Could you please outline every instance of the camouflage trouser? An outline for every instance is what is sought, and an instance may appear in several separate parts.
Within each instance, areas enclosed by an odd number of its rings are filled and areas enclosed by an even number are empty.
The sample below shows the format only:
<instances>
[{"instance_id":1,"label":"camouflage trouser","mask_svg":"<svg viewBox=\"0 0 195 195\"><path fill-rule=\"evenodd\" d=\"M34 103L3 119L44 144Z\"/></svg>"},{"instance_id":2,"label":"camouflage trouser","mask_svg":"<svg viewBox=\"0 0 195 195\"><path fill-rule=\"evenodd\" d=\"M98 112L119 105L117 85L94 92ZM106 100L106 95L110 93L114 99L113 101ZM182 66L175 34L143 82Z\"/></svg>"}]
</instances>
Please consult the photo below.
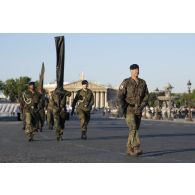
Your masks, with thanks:
<instances>
[{"instance_id":1,"label":"camouflage trouser","mask_svg":"<svg viewBox=\"0 0 195 195\"><path fill-rule=\"evenodd\" d=\"M53 111L50 109L48 109L47 112L47 122L50 128L53 127L54 123Z\"/></svg>"},{"instance_id":2,"label":"camouflage trouser","mask_svg":"<svg viewBox=\"0 0 195 195\"><path fill-rule=\"evenodd\" d=\"M33 115L29 112L25 112L25 134L26 134L28 138L33 138L34 134L35 130L36 132L37 124L37 119L36 115Z\"/></svg>"},{"instance_id":3,"label":"camouflage trouser","mask_svg":"<svg viewBox=\"0 0 195 195\"><path fill-rule=\"evenodd\" d=\"M22 116L23 124L23 128L25 128L26 124L26 119L25 112L26 111L22 110Z\"/></svg>"},{"instance_id":4,"label":"camouflage trouser","mask_svg":"<svg viewBox=\"0 0 195 195\"><path fill-rule=\"evenodd\" d=\"M78 108L77 109L77 114L80 120L80 123L81 131L85 131L86 133L87 129L87 126L90 120L90 112L83 111L82 109Z\"/></svg>"},{"instance_id":5,"label":"camouflage trouser","mask_svg":"<svg viewBox=\"0 0 195 195\"><path fill-rule=\"evenodd\" d=\"M140 141L138 133L138 131L141 121L141 116L136 115L132 112L128 112L127 110L126 117L126 122L129 128L129 134L127 144L127 149L132 149L136 147L140 148Z\"/></svg>"},{"instance_id":6,"label":"camouflage trouser","mask_svg":"<svg viewBox=\"0 0 195 195\"><path fill-rule=\"evenodd\" d=\"M39 126L40 124L39 128L40 126L43 127L44 126L45 118L45 110L43 109L42 108L39 112Z\"/></svg>"},{"instance_id":7,"label":"camouflage trouser","mask_svg":"<svg viewBox=\"0 0 195 195\"><path fill-rule=\"evenodd\" d=\"M54 121L54 127L56 131L56 135L57 137L61 137L63 134L64 128L65 126L66 112L62 111L60 112L59 110L55 109L53 109Z\"/></svg>"}]
</instances>

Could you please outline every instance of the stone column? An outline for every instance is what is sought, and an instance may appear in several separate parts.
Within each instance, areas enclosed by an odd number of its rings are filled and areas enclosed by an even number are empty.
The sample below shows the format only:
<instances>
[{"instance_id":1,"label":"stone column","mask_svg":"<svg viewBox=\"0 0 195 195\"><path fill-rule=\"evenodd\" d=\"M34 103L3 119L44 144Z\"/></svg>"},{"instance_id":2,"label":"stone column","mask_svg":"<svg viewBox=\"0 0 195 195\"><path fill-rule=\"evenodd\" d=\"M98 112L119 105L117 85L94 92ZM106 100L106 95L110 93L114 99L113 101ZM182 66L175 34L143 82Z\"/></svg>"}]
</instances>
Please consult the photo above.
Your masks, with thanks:
<instances>
[{"instance_id":1,"label":"stone column","mask_svg":"<svg viewBox=\"0 0 195 195\"><path fill-rule=\"evenodd\" d=\"M105 92L102 92L103 98L102 103L104 108L105 106Z\"/></svg>"},{"instance_id":2,"label":"stone column","mask_svg":"<svg viewBox=\"0 0 195 195\"><path fill-rule=\"evenodd\" d=\"M96 92L95 91L93 92L94 98L94 108L96 108Z\"/></svg>"},{"instance_id":3,"label":"stone column","mask_svg":"<svg viewBox=\"0 0 195 195\"><path fill-rule=\"evenodd\" d=\"M105 100L105 107L108 107L107 98L107 90L104 95L105 95L104 102Z\"/></svg>"},{"instance_id":4,"label":"stone column","mask_svg":"<svg viewBox=\"0 0 195 195\"><path fill-rule=\"evenodd\" d=\"M70 106L71 106L74 99L74 91L72 91L70 99Z\"/></svg>"},{"instance_id":5,"label":"stone column","mask_svg":"<svg viewBox=\"0 0 195 195\"><path fill-rule=\"evenodd\" d=\"M99 92L96 92L96 108L99 108Z\"/></svg>"},{"instance_id":6,"label":"stone column","mask_svg":"<svg viewBox=\"0 0 195 195\"><path fill-rule=\"evenodd\" d=\"M101 102L102 97L101 93L102 93L100 90L99 95L99 106L101 109L102 104L102 100Z\"/></svg>"},{"instance_id":7,"label":"stone column","mask_svg":"<svg viewBox=\"0 0 195 195\"><path fill-rule=\"evenodd\" d=\"M75 99L76 93L75 91L73 96Z\"/></svg>"},{"instance_id":8,"label":"stone column","mask_svg":"<svg viewBox=\"0 0 195 195\"><path fill-rule=\"evenodd\" d=\"M103 105L103 92L100 92L100 108L101 108L105 107Z\"/></svg>"},{"instance_id":9,"label":"stone column","mask_svg":"<svg viewBox=\"0 0 195 195\"><path fill-rule=\"evenodd\" d=\"M101 92L99 92L99 96L98 107L101 108Z\"/></svg>"},{"instance_id":10,"label":"stone column","mask_svg":"<svg viewBox=\"0 0 195 195\"><path fill-rule=\"evenodd\" d=\"M66 97L66 103L70 105L70 97Z\"/></svg>"}]
</instances>

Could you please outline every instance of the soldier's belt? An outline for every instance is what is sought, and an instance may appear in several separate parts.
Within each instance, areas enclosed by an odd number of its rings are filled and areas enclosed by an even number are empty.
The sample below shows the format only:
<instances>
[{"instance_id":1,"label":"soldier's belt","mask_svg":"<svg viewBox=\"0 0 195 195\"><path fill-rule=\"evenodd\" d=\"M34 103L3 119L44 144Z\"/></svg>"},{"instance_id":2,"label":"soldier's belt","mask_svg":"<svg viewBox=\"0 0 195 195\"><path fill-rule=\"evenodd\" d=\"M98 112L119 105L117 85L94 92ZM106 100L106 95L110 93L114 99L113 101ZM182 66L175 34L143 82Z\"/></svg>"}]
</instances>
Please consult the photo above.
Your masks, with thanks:
<instances>
[{"instance_id":1,"label":"soldier's belt","mask_svg":"<svg viewBox=\"0 0 195 195\"><path fill-rule=\"evenodd\" d=\"M39 107L35 106L33 106L29 107L33 110L33 109L37 109Z\"/></svg>"},{"instance_id":2,"label":"soldier's belt","mask_svg":"<svg viewBox=\"0 0 195 195\"><path fill-rule=\"evenodd\" d=\"M135 104L128 104L128 106L133 107L135 107Z\"/></svg>"},{"instance_id":3,"label":"soldier's belt","mask_svg":"<svg viewBox=\"0 0 195 195\"><path fill-rule=\"evenodd\" d=\"M138 104L127 103L128 106L133 107L138 107Z\"/></svg>"},{"instance_id":4,"label":"soldier's belt","mask_svg":"<svg viewBox=\"0 0 195 195\"><path fill-rule=\"evenodd\" d=\"M84 104L83 102L81 103L79 103L78 106L86 108L87 106L88 108L88 104Z\"/></svg>"}]
</instances>

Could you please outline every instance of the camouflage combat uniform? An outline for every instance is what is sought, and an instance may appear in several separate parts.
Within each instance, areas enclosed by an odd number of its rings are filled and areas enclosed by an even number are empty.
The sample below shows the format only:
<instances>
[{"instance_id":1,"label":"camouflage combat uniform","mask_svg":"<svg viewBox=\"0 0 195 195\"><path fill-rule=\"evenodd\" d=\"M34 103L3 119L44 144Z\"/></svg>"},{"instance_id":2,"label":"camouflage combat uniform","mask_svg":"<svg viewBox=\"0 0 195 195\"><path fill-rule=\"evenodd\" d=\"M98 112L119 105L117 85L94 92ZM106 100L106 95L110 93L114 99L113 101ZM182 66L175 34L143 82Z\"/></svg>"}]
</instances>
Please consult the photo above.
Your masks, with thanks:
<instances>
[{"instance_id":1,"label":"camouflage combat uniform","mask_svg":"<svg viewBox=\"0 0 195 195\"><path fill-rule=\"evenodd\" d=\"M123 81L119 88L118 97L120 106L120 110L124 116L127 124L129 128L129 133L127 145L127 153L138 154L140 151L140 141L138 133L138 130L141 122L142 112L145 106L147 105L149 96L148 91L148 89L145 81L139 78L138 78L137 82L131 78L128 78Z\"/></svg>"},{"instance_id":2,"label":"camouflage combat uniform","mask_svg":"<svg viewBox=\"0 0 195 195\"><path fill-rule=\"evenodd\" d=\"M24 107L25 103L21 94L19 97L19 100L20 108L22 115L23 126L22 129L25 130L25 125L26 127L25 123L26 121L25 116L25 112Z\"/></svg>"},{"instance_id":3,"label":"camouflage combat uniform","mask_svg":"<svg viewBox=\"0 0 195 195\"><path fill-rule=\"evenodd\" d=\"M54 124L53 109L52 104L51 97L52 96L48 97L46 103L47 101L46 105L47 113L47 121L48 127L51 131L53 128Z\"/></svg>"},{"instance_id":4,"label":"camouflage combat uniform","mask_svg":"<svg viewBox=\"0 0 195 195\"><path fill-rule=\"evenodd\" d=\"M42 131L42 127L44 126L45 118L45 94L43 93L39 93L40 99L38 107L39 110L38 115L39 122L38 125L39 130Z\"/></svg>"},{"instance_id":5,"label":"camouflage combat uniform","mask_svg":"<svg viewBox=\"0 0 195 195\"><path fill-rule=\"evenodd\" d=\"M87 126L90 120L90 112L94 103L94 97L93 92L89 89L87 89L85 90L82 89L78 91L72 104L72 109L74 110L77 103L78 103L76 110L78 116L80 120L80 125L82 133L82 135L84 135L85 136L87 132Z\"/></svg>"},{"instance_id":6,"label":"camouflage combat uniform","mask_svg":"<svg viewBox=\"0 0 195 195\"><path fill-rule=\"evenodd\" d=\"M71 92L64 90L59 90L57 89L52 93L51 98L51 102L52 110L54 118L54 125L56 132L57 139L58 141L62 140L62 137L64 129L67 112L66 107L66 99L67 95L69 97L71 96Z\"/></svg>"},{"instance_id":7,"label":"camouflage combat uniform","mask_svg":"<svg viewBox=\"0 0 195 195\"><path fill-rule=\"evenodd\" d=\"M38 93L36 92L32 93L31 91L27 90L27 91L23 93L24 108L25 118L25 133L27 136L29 141L31 141L33 140L34 132L37 131L38 115L38 106L40 99L40 97Z\"/></svg>"}]
</instances>

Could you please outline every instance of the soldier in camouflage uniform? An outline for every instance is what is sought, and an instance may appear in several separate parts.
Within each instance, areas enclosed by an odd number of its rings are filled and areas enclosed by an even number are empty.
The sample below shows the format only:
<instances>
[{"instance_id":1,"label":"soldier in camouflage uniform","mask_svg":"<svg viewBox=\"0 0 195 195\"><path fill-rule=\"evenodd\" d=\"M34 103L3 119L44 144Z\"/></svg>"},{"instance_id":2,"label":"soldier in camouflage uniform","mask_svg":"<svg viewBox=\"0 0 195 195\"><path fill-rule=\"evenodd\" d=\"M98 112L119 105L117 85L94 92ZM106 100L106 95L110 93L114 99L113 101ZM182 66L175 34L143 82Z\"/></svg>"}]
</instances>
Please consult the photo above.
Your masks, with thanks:
<instances>
[{"instance_id":1,"label":"soldier in camouflage uniform","mask_svg":"<svg viewBox=\"0 0 195 195\"><path fill-rule=\"evenodd\" d=\"M35 90L35 84L34 82L30 82L28 88L28 90L24 92L22 96L23 96L24 105L25 119L25 133L28 138L29 141L33 141L34 132L37 131L38 113L38 105L40 100L40 96L39 95Z\"/></svg>"},{"instance_id":2,"label":"soldier in camouflage uniform","mask_svg":"<svg viewBox=\"0 0 195 195\"><path fill-rule=\"evenodd\" d=\"M38 94L39 92L40 99L38 107L39 108L38 117L39 120L38 125L38 129L39 127L40 132L42 132L42 129L44 125L45 119L45 95L41 87L38 88Z\"/></svg>"},{"instance_id":3,"label":"soldier in camouflage uniform","mask_svg":"<svg viewBox=\"0 0 195 195\"><path fill-rule=\"evenodd\" d=\"M138 133L138 130L141 122L142 112L145 106L147 105L149 96L148 89L145 81L139 78L138 79L139 71L139 66L136 64L134 64L130 66L131 77L124 80L120 86L119 88L118 97L120 106L120 110L124 117L129 128L129 133L127 145L127 154L132 156L136 156L141 154L142 152L140 149L140 141Z\"/></svg>"},{"instance_id":4,"label":"soldier in camouflage uniform","mask_svg":"<svg viewBox=\"0 0 195 195\"><path fill-rule=\"evenodd\" d=\"M90 112L94 103L94 97L93 92L89 89L88 88L88 82L87 80L83 80L82 83L83 89L79 90L76 95L74 100L73 101L72 106L72 110L71 115L75 114L74 113L75 107L77 103L78 103L76 111L77 111L77 114L80 120L81 134L81 139L87 139L87 126L90 120Z\"/></svg>"},{"instance_id":5,"label":"soldier in camouflage uniform","mask_svg":"<svg viewBox=\"0 0 195 195\"><path fill-rule=\"evenodd\" d=\"M51 99L51 97L52 91L51 94L47 97L46 102L47 116L47 120L48 128L51 130L53 130L54 123L53 110Z\"/></svg>"},{"instance_id":6,"label":"soldier in camouflage uniform","mask_svg":"<svg viewBox=\"0 0 195 195\"><path fill-rule=\"evenodd\" d=\"M63 131L64 131L66 117L67 113L66 106L66 99L67 95L69 97L71 96L71 92L67 91L63 89L59 89L57 87L51 95L51 103L54 119L54 125L56 132L57 139L58 141L62 140Z\"/></svg>"},{"instance_id":7,"label":"soldier in camouflage uniform","mask_svg":"<svg viewBox=\"0 0 195 195\"><path fill-rule=\"evenodd\" d=\"M25 112L24 107L25 103L22 96L22 93L19 97L20 111L21 109L22 117L23 125L22 129L25 130L25 125L26 127L25 122Z\"/></svg>"}]
</instances>

